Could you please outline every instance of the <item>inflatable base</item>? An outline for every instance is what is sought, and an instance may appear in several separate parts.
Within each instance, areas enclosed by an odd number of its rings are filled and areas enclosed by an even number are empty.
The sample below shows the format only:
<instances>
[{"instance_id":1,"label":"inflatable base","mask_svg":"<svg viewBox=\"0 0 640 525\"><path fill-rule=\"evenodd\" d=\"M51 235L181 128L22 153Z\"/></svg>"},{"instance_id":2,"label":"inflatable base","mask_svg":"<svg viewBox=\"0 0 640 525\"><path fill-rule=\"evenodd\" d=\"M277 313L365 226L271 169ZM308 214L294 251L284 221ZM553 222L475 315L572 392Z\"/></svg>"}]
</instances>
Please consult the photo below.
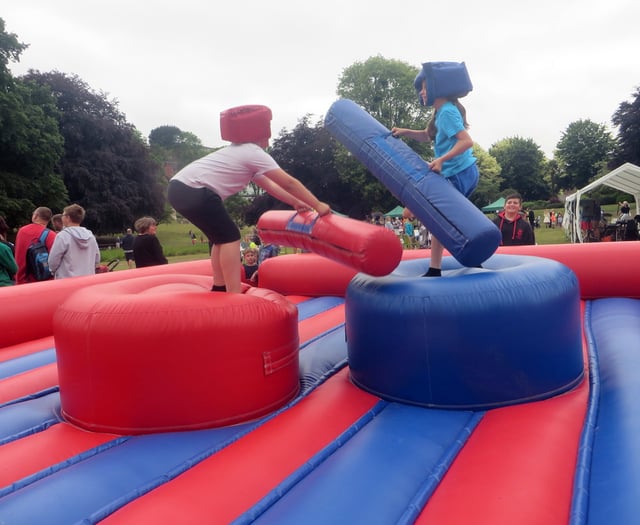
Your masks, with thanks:
<instances>
[{"instance_id":1,"label":"inflatable base","mask_svg":"<svg viewBox=\"0 0 640 525\"><path fill-rule=\"evenodd\" d=\"M251 287L244 294L210 293L211 277L178 274L135 278L117 282L86 287L71 295L57 310L54 317L54 335L58 365L62 414L69 421L82 428L93 431L135 434L205 428L224 426L254 419L274 411L296 396L299 390L297 308L276 292Z\"/></svg>"},{"instance_id":2,"label":"inflatable base","mask_svg":"<svg viewBox=\"0 0 640 525\"><path fill-rule=\"evenodd\" d=\"M351 378L359 387L386 399L437 408L483 409L547 398L572 388L583 379L583 360L580 333L580 298L577 278L571 270L555 261L525 256L494 255L481 269L460 268L446 271L442 278L421 277L425 263L419 260L402 262L398 272L386 278L373 278L360 273L349 284L346 299L346 323Z\"/></svg>"}]
</instances>

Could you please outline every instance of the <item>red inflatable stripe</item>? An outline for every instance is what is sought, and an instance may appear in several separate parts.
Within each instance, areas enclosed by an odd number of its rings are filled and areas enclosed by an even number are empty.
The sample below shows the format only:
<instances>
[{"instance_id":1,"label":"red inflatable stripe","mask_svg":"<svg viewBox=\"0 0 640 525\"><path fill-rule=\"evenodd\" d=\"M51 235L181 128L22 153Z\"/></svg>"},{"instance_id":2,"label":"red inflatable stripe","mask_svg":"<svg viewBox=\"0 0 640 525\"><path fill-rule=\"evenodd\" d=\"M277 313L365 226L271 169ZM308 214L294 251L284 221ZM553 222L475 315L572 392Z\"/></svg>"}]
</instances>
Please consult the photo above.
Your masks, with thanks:
<instances>
[{"instance_id":1,"label":"red inflatable stripe","mask_svg":"<svg viewBox=\"0 0 640 525\"><path fill-rule=\"evenodd\" d=\"M269 211L261 216L257 225L259 235L264 242L298 248L315 253L373 276L382 276L391 273L398 265L402 256L402 247L394 232L383 227L331 214L321 217L312 212L299 214L291 211Z\"/></svg>"}]
</instances>

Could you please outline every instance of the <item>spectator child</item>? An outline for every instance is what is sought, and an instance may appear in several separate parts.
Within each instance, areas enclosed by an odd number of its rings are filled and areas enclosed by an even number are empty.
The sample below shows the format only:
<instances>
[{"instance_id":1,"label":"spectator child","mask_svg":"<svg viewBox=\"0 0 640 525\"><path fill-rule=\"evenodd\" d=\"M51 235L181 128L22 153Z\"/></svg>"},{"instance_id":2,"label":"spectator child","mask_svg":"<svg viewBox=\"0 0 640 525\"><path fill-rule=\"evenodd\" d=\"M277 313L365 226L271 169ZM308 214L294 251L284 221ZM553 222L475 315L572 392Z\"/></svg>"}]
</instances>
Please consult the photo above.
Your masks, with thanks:
<instances>
[{"instance_id":1,"label":"spectator child","mask_svg":"<svg viewBox=\"0 0 640 525\"><path fill-rule=\"evenodd\" d=\"M244 250L243 255L243 259L244 281L257 286L258 278L258 248L250 246Z\"/></svg>"},{"instance_id":2,"label":"spectator child","mask_svg":"<svg viewBox=\"0 0 640 525\"><path fill-rule=\"evenodd\" d=\"M157 229L157 222L151 217L142 217L135 222L135 228L138 234L134 239L133 249L135 264L137 268L159 265L168 264L168 261L164 255L162 247L156 235Z\"/></svg>"},{"instance_id":3,"label":"spectator child","mask_svg":"<svg viewBox=\"0 0 640 525\"><path fill-rule=\"evenodd\" d=\"M60 232L63 228L64 227L62 218L62 214L56 214L52 216L51 220L52 228L56 233Z\"/></svg>"},{"instance_id":4,"label":"spectator child","mask_svg":"<svg viewBox=\"0 0 640 525\"><path fill-rule=\"evenodd\" d=\"M96 238L91 231L80 225L85 217L85 209L77 204L73 204L64 208L62 215L63 229L56 236L49 254L49 267L56 279L88 275L96 274L96 269L100 264L100 253Z\"/></svg>"},{"instance_id":5,"label":"spectator child","mask_svg":"<svg viewBox=\"0 0 640 525\"><path fill-rule=\"evenodd\" d=\"M521 212L522 197L519 194L515 193L506 197L503 211L499 212L494 222L501 232L502 236L502 240L501 244L505 246L520 245L531 245L535 244L535 239L533 231L528 221Z\"/></svg>"}]
</instances>

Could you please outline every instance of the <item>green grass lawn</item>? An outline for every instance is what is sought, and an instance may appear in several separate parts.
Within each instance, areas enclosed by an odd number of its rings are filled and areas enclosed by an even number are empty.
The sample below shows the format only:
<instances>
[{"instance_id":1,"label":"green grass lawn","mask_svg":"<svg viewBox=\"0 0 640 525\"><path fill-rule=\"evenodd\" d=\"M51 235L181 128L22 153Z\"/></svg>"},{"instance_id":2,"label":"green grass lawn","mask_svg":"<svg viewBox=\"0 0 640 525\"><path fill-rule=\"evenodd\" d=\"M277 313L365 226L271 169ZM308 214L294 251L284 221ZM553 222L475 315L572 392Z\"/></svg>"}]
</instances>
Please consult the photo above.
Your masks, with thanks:
<instances>
[{"instance_id":1,"label":"green grass lawn","mask_svg":"<svg viewBox=\"0 0 640 525\"><path fill-rule=\"evenodd\" d=\"M535 229L535 239L537 244L563 244L569 242L565 235L565 231L563 227L546 228L544 224Z\"/></svg>"},{"instance_id":2,"label":"green grass lawn","mask_svg":"<svg viewBox=\"0 0 640 525\"><path fill-rule=\"evenodd\" d=\"M209 257L209 249L207 240L200 230L189 223L180 223L174 222L168 224L164 223L158 224L157 235L159 240L163 248L163 251L170 263L190 261L193 260L205 259ZM114 259L121 260L115 270L123 270L127 268L122 249L114 248L101 251L101 259L104 264ZM188 232L191 231L196 234L196 242L193 244ZM280 253L293 253L293 249L289 248L283 248ZM251 228L244 228L242 232L243 237L251 231Z\"/></svg>"}]
</instances>

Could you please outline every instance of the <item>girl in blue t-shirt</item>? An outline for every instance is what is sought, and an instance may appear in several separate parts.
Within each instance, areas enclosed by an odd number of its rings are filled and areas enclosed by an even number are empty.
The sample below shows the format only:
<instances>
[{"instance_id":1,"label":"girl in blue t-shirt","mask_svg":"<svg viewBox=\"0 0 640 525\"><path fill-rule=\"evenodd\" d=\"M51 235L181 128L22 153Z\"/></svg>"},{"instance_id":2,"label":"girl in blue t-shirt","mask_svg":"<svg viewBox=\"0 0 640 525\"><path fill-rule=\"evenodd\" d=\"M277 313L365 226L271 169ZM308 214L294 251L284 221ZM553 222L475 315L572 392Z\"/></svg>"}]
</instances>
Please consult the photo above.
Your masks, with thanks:
<instances>
[{"instance_id":1,"label":"girl in blue t-shirt","mask_svg":"<svg viewBox=\"0 0 640 525\"><path fill-rule=\"evenodd\" d=\"M433 101L434 114L427 127L423 130L415 130L395 127L391 130L394 137L408 137L421 142L433 142L434 146L435 158L427 163L430 169L446 178L458 190L468 198L478 184L479 174L474 156L472 151L473 141L467 130L469 126L466 119L466 111L457 98L440 97ZM443 252L443 245L432 235L431 246L431 257L430 266L425 276L429 277L441 275L441 267ZM419 94L425 105L427 104L427 86L424 79Z\"/></svg>"}]
</instances>

